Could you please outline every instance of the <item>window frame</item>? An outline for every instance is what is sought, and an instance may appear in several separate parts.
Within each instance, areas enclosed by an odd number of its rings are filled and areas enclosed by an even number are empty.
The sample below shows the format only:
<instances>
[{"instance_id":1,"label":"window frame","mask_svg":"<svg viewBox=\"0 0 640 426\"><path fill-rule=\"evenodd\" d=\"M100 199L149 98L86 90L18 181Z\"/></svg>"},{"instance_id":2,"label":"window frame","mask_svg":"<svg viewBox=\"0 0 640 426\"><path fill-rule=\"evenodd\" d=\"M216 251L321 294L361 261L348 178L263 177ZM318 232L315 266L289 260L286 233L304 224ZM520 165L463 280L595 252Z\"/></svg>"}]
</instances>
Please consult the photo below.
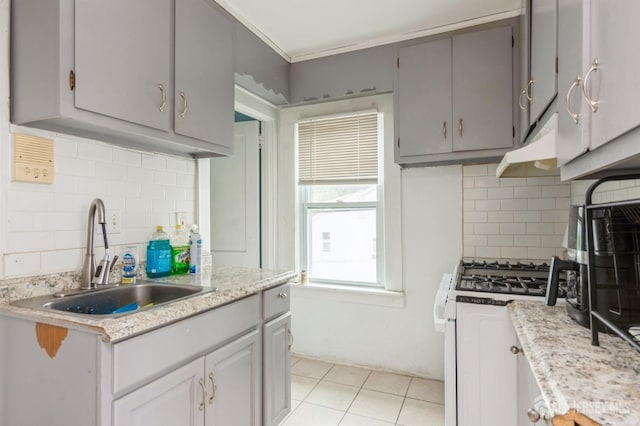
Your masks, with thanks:
<instances>
[{"instance_id":1,"label":"window frame","mask_svg":"<svg viewBox=\"0 0 640 426\"><path fill-rule=\"evenodd\" d=\"M378 174L378 180L376 184L377 201L347 202L310 202L310 190L312 185L298 185L300 205L300 259L301 269L308 272L310 282L318 284L341 285L364 287L384 288L384 257L379 255L384 251L384 223L382 203L382 182L380 168ZM309 233L310 227L309 222L310 218L309 211L314 210L354 210L357 209L374 209L376 216L376 283L361 281L320 279L311 277L310 264ZM380 150L381 138L379 132L378 137L378 149ZM332 184L327 186L340 186L340 184ZM378 122L379 127L381 119L379 115ZM348 185L353 183L346 183L342 185Z\"/></svg>"}]
</instances>

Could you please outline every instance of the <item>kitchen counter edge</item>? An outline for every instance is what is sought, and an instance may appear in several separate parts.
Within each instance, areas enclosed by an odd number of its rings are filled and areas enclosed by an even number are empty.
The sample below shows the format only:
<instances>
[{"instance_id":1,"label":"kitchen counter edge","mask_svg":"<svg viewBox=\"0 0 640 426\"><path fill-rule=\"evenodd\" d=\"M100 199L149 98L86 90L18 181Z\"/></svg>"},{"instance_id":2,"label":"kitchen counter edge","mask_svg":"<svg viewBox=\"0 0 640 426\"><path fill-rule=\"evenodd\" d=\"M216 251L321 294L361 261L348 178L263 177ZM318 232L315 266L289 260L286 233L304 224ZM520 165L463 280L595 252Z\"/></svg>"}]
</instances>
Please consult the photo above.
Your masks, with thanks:
<instances>
[{"instance_id":1,"label":"kitchen counter edge","mask_svg":"<svg viewBox=\"0 0 640 426\"><path fill-rule=\"evenodd\" d=\"M205 292L180 300L119 317L99 318L88 316L76 316L54 311L37 310L8 304L0 304L0 314L52 325L100 334L104 342L113 343L184 319L241 299L288 282L296 278L297 274L292 271L281 271L253 268L229 267L213 267L205 270L201 276L181 275L149 280L149 281L182 285L199 285L205 287ZM217 291L206 290L213 287L217 288Z\"/></svg>"}]
</instances>

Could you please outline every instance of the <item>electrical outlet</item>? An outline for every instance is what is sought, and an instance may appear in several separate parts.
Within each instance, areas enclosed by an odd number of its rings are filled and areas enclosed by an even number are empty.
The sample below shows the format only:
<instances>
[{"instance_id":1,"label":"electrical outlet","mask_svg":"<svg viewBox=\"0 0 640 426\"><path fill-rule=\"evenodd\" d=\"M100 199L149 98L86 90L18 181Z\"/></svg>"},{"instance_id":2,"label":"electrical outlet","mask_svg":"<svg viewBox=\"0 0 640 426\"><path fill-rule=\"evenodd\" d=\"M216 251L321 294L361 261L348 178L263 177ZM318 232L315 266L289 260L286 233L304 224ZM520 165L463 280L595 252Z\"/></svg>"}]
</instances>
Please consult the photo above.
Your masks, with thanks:
<instances>
[{"instance_id":1,"label":"electrical outlet","mask_svg":"<svg viewBox=\"0 0 640 426\"><path fill-rule=\"evenodd\" d=\"M107 234L120 234L121 224L121 210L105 210L106 220L106 228ZM97 223L95 229L97 234L102 234L102 227Z\"/></svg>"},{"instance_id":2,"label":"electrical outlet","mask_svg":"<svg viewBox=\"0 0 640 426\"><path fill-rule=\"evenodd\" d=\"M179 224L183 226L187 225L186 224L186 212L175 212L175 224Z\"/></svg>"}]
</instances>

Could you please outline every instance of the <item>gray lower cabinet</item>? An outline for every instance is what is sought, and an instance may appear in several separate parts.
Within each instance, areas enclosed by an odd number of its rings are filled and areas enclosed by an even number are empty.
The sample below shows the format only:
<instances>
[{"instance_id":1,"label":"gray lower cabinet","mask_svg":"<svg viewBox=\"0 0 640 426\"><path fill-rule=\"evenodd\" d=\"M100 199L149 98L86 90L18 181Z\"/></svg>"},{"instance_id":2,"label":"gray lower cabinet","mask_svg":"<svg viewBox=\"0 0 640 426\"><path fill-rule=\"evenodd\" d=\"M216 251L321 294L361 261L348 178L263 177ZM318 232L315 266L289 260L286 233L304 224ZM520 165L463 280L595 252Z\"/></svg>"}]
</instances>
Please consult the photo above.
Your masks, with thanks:
<instances>
[{"instance_id":1,"label":"gray lower cabinet","mask_svg":"<svg viewBox=\"0 0 640 426\"><path fill-rule=\"evenodd\" d=\"M227 426L260 426L260 332L256 330L220 348L113 402L113 425L164 426L184 425Z\"/></svg>"},{"instance_id":2,"label":"gray lower cabinet","mask_svg":"<svg viewBox=\"0 0 640 426\"><path fill-rule=\"evenodd\" d=\"M286 284L268 290L263 293L263 318L265 322L263 328L263 426L277 426L291 410L291 377L290 356L293 339L291 332L291 314L289 313L290 285Z\"/></svg>"},{"instance_id":3,"label":"gray lower cabinet","mask_svg":"<svg viewBox=\"0 0 640 426\"><path fill-rule=\"evenodd\" d=\"M545 405L535 378L532 372L528 361L521 350L514 355L517 356L517 421L516 426L530 426L533 424L540 426L551 424L549 412ZM535 420L536 414L539 415L539 420L534 421L529 418L530 414ZM519 342L517 348L521 349Z\"/></svg>"},{"instance_id":4,"label":"gray lower cabinet","mask_svg":"<svg viewBox=\"0 0 640 426\"><path fill-rule=\"evenodd\" d=\"M85 137L145 150L200 157L231 154L233 140L234 82L233 59L233 24L229 16L209 0L146 0L131 2L120 0L101 2L94 0L62 0L43 3L37 0L22 0L12 5L11 46L11 119L13 123Z\"/></svg>"},{"instance_id":5,"label":"gray lower cabinet","mask_svg":"<svg viewBox=\"0 0 640 426\"><path fill-rule=\"evenodd\" d=\"M395 160L399 164L425 164L466 162L498 157L512 147L514 142L512 81L513 57L512 26L505 26L455 35L450 38L401 47L398 51L398 67L395 100L397 110Z\"/></svg>"},{"instance_id":6,"label":"gray lower cabinet","mask_svg":"<svg viewBox=\"0 0 640 426\"><path fill-rule=\"evenodd\" d=\"M99 334L71 329L53 329L67 333L54 353L48 353L37 330L42 326L32 321L0 315L0 336L4 342L0 349L0 425L17 426L43 424L54 426L115 426L144 425L253 426L276 424L290 412L290 344L289 285L283 285L139 335L114 343L103 342Z\"/></svg>"}]
</instances>

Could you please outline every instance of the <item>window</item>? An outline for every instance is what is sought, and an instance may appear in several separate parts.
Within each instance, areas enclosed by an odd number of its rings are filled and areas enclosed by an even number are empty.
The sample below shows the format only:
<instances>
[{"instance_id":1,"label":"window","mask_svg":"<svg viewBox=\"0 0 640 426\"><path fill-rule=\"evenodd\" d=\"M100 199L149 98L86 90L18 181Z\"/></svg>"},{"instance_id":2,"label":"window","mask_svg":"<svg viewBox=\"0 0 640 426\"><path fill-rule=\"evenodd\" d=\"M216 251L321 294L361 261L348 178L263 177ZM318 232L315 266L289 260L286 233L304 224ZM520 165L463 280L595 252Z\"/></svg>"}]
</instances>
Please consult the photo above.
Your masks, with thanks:
<instances>
[{"instance_id":1,"label":"window","mask_svg":"<svg viewBox=\"0 0 640 426\"><path fill-rule=\"evenodd\" d=\"M381 145L379 129L382 125L381 116L375 111L352 115L309 120L297 123L298 157L298 179L301 207L301 258L302 268L307 270L310 281L319 283L350 284L374 286L382 286L383 261L376 256L381 251L382 237L382 217L380 205L381 184L378 174L378 152Z\"/></svg>"}]
</instances>

